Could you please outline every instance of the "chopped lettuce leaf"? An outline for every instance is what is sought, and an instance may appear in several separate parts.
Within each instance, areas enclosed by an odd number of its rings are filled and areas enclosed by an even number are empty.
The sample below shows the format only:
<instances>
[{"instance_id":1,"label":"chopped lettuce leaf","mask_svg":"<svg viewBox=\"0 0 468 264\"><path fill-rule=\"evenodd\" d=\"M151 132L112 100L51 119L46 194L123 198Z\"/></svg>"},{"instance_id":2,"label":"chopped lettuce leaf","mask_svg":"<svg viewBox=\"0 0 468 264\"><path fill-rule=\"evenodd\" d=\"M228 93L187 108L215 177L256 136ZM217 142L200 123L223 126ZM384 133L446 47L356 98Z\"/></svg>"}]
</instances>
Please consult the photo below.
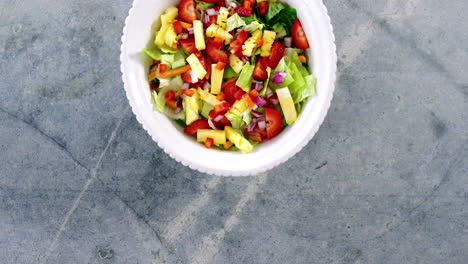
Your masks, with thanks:
<instances>
[{"instance_id":1,"label":"chopped lettuce leaf","mask_svg":"<svg viewBox=\"0 0 468 264\"><path fill-rule=\"evenodd\" d=\"M272 25L280 24L284 26L285 30L289 32L294 22L294 21L297 17L297 12L295 8L294 8L289 7L284 9L277 15L269 21L269 24Z\"/></svg>"},{"instance_id":2,"label":"chopped lettuce leaf","mask_svg":"<svg viewBox=\"0 0 468 264\"><path fill-rule=\"evenodd\" d=\"M264 26L264 25L260 23L257 21L253 21L253 22L246 26L245 27L244 29L249 32L253 32L258 30L262 30Z\"/></svg>"},{"instance_id":3,"label":"chopped lettuce leaf","mask_svg":"<svg viewBox=\"0 0 468 264\"><path fill-rule=\"evenodd\" d=\"M144 47L143 51L145 54L155 60L161 60L161 55L162 55L160 50L159 49L149 50L145 48Z\"/></svg>"},{"instance_id":4,"label":"chopped lettuce leaf","mask_svg":"<svg viewBox=\"0 0 468 264\"><path fill-rule=\"evenodd\" d=\"M261 22L261 20L257 15L256 13L252 13L250 17L242 16L241 19L248 25L254 22L254 21Z\"/></svg>"},{"instance_id":5,"label":"chopped lettuce leaf","mask_svg":"<svg viewBox=\"0 0 468 264\"><path fill-rule=\"evenodd\" d=\"M165 47L160 47L160 48L163 53L170 54L175 54L176 52L176 50L169 49Z\"/></svg>"},{"instance_id":6,"label":"chopped lettuce leaf","mask_svg":"<svg viewBox=\"0 0 468 264\"><path fill-rule=\"evenodd\" d=\"M184 120L182 119L179 119L175 120L175 123L183 128L186 128L187 126Z\"/></svg>"},{"instance_id":7,"label":"chopped lettuce leaf","mask_svg":"<svg viewBox=\"0 0 468 264\"><path fill-rule=\"evenodd\" d=\"M272 19L273 18L284 9L286 8L286 6L280 3L269 3L268 9L266 15L265 14L265 19L268 21Z\"/></svg>"},{"instance_id":8,"label":"chopped lettuce leaf","mask_svg":"<svg viewBox=\"0 0 468 264\"><path fill-rule=\"evenodd\" d=\"M201 103L202 103L201 114L204 118L209 119L210 119L209 114L210 111L213 110L214 107L210 104L202 100Z\"/></svg>"},{"instance_id":9,"label":"chopped lettuce leaf","mask_svg":"<svg viewBox=\"0 0 468 264\"><path fill-rule=\"evenodd\" d=\"M271 77L271 74L272 70L269 66L267 69L268 77L265 81L264 83L264 87L262 91L258 94L261 96L264 96L265 95L268 88L268 84Z\"/></svg>"},{"instance_id":10,"label":"chopped lettuce leaf","mask_svg":"<svg viewBox=\"0 0 468 264\"><path fill-rule=\"evenodd\" d=\"M248 109L242 113L242 118L244 123L247 125L252 121L252 115L250 107L249 109Z\"/></svg>"},{"instance_id":11,"label":"chopped lettuce leaf","mask_svg":"<svg viewBox=\"0 0 468 264\"><path fill-rule=\"evenodd\" d=\"M294 83L293 81L289 86L289 89L293 97L295 103L297 103L301 101L299 97L299 95L306 85L306 82L304 78L298 69L296 65L297 64L292 63L291 65L290 63L289 71L294 79Z\"/></svg>"},{"instance_id":12,"label":"chopped lettuce leaf","mask_svg":"<svg viewBox=\"0 0 468 264\"><path fill-rule=\"evenodd\" d=\"M309 97L315 95L316 93L316 80L315 76L311 74L305 77L306 84L301 91L296 91L299 93L295 95L294 100L295 103L299 103L302 102Z\"/></svg>"},{"instance_id":13,"label":"chopped lettuce leaf","mask_svg":"<svg viewBox=\"0 0 468 264\"><path fill-rule=\"evenodd\" d=\"M281 39L287 36L288 36L288 32L286 30L283 25L279 24L277 24L273 26L273 31L277 32L276 39Z\"/></svg>"},{"instance_id":14,"label":"chopped lettuce leaf","mask_svg":"<svg viewBox=\"0 0 468 264\"><path fill-rule=\"evenodd\" d=\"M246 26L246 24L244 20L236 13L235 14L228 18L227 22L226 31L229 32L237 28L241 27Z\"/></svg>"},{"instance_id":15,"label":"chopped lettuce leaf","mask_svg":"<svg viewBox=\"0 0 468 264\"><path fill-rule=\"evenodd\" d=\"M153 108L157 111L163 113L164 111L165 105L165 101L163 97L159 96L158 95L156 91L152 91L151 94L152 101L153 105Z\"/></svg>"},{"instance_id":16,"label":"chopped lettuce leaf","mask_svg":"<svg viewBox=\"0 0 468 264\"><path fill-rule=\"evenodd\" d=\"M173 68L172 65L173 61L174 63L174 59L175 55L164 54L162 55L161 56L161 64L166 64L168 67L168 69L172 69Z\"/></svg>"},{"instance_id":17,"label":"chopped lettuce leaf","mask_svg":"<svg viewBox=\"0 0 468 264\"><path fill-rule=\"evenodd\" d=\"M174 61L172 63L172 68L178 68L186 65L186 61L184 56L179 50L174 56Z\"/></svg>"},{"instance_id":18,"label":"chopped lettuce leaf","mask_svg":"<svg viewBox=\"0 0 468 264\"><path fill-rule=\"evenodd\" d=\"M253 78L253 74L255 66L256 65L252 65L248 62L247 62L240 74L239 78L236 83L236 85L246 92L250 92Z\"/></svg>"},{"instance_id":19,"label":"chopped lettuce leaf","mask_svg":"<svg viewBox=\"0 0 468 264\"><path fill-rule=\"evenodd\" d=\"M226 65L225 69L224 70L224 74L223 78L226 79L230 79L236 77L240 76L238 75L240 74L236 73L230 65Z\"/></svg>"},{"instance_id":20,"label":"chopped lettuce leaf","mask_svg":"<svg viewBox=\"0 0 468 264\"><path fill-rule=\"evenodd\" d=\"M241 130L245 127L245 125L244 121L242 117L231 112L229 112L225 114L226 118L231 122L231 125L234 129Z\"/></svg>"},{"instance_id":21,"label":"chopped lettuce leaf","mask_svg":"<svg viewBox=\"0 0 468 264\"><path fill-rule=\"evenodd\" d=\"M265 114L265 110L262 106L262 108L257 108L256 111L261 113L264 114Z\"/></svg>"},{"instance_id":22,"label":"chopped lettuce leaf","mask_svg":"<svg viewBox=\"0 0 468 264\"><path fill-rule=\"evenodd\" d=\"M196 8L198 12L200 9L204 9L204 10L214 7L216 3L209 3L198 0L196 0Z\"/></svg>"},{"instance_id":23,"label":"chopped lettuce leaf","mask_svg":"<svg viewBox=\"0 0 468 264\"><path fill-rule=\"evenodd\" d=\"M286 72L287 74L283 82L280 86L277 86L275 82L270 81L270 86L275 90L279 88L287 87L289 85L293 82L294 82L294 78L293 78L288 66L287 65L285 61L285 58L282 58L280 62L277 67L272 74L275 74L277 70L278 71Z\"/></svg>"}]
</instances>

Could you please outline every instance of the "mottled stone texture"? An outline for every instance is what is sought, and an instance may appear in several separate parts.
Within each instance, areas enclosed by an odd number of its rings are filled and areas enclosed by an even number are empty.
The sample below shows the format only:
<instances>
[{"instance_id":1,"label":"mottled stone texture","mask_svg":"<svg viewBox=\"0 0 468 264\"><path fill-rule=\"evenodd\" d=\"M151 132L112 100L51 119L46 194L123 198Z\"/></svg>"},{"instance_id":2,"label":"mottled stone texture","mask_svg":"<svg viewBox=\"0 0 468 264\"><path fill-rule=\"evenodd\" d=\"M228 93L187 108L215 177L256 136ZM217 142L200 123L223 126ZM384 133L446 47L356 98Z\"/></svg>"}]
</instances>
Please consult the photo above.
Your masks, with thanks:
<instances>
[{"instance_id":1,"label":"mottled stone texture","mask_svg":"<svg viewBox=\"0 0 468 264\"><path fill-rule=\"evenodd\" d=\"M326 0L335 30L339 58L337 88L328 116L314 139L299 153L285 164L267 173L250 178L218 178L196 172L180 165L159 149L134 118L125 97L119 71L119 53L121 32L131 1L89 0L1 0L0 9L0 263L461 263L468 263L468 32L467 1L405 0L372 1L368 0Z\"/></svg>"}]
</instances>

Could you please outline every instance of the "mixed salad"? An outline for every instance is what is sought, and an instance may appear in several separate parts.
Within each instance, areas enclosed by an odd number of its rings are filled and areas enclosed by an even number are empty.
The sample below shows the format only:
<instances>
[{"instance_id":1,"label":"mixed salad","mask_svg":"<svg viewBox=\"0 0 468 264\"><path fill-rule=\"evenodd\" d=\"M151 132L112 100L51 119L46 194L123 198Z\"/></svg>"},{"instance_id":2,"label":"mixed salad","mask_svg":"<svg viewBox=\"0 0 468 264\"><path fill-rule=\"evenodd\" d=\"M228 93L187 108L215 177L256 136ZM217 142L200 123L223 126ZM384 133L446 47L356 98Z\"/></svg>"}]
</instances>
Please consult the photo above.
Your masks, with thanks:
<instances>
[{"instance_id":1,"label":"mixed salad","mask_svg":"<svg viewBox=\"0 0 468 264\"><path fill-rule=\"evenodd\" d=\"M229 0L181 0L178 6L171 6L160 16L161 26L155 37L153 48L142 50L154 61L149 69L148 79L155 110L164 113L183 127L186 133L194 136L208 148L216 147L222 150L249 152L258 144L274 138L287 126L295 122L306 99L315 94L316 78L309 72L305 50L310 47L295 9L284 4L273 0L245 0L241 1Z\"/></svg>"}]
</instances>

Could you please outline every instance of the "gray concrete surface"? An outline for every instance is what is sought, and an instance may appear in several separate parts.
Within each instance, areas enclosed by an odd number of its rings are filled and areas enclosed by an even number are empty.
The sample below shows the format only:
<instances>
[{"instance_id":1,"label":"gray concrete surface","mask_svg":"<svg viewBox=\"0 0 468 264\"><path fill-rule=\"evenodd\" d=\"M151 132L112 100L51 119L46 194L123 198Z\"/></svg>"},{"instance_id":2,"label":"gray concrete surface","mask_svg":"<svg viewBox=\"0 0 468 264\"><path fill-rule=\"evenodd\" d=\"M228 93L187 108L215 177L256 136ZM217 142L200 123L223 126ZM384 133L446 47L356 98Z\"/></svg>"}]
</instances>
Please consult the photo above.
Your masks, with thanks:
<instances>
[{"instance_id":1,"label":"gray concrete surface","mask_svg":"<svg viewBox=\"0 0 468 264\"><path fill-rule=\"evenodd\" d=\"M119 72L119 52L121 32L131 1L115 0L42 0L2 0L0 8L0 263L461 263L468 263L468 36L467 1L409 0L372 1L368 0L325 0L335 28L339 58L339 77L335 96L329 114L317 135L302 151L284 165L254 178L218 178L196 172L182 166L163 153L135 120L125 97Z\"/></svg>"}]
</instances>

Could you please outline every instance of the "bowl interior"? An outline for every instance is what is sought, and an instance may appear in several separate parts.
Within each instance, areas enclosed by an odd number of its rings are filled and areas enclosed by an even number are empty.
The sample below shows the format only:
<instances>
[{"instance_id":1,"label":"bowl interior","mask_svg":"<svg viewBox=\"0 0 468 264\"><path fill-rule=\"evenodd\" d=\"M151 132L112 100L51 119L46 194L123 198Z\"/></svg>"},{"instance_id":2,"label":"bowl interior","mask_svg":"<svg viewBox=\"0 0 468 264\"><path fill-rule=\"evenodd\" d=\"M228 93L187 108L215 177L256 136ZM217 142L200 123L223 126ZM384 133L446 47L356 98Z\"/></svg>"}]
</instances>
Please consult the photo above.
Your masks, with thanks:
<instances>
[{"instance_id":1,"label":"bowl interior","mask_svg":"<svg viewBox=\"0 0 468 264\"><path fill-rule=\"evenodd\" d=\"M164 115L153 110L147 79L148 68L150 60L141 54L143 48L150 47L155 30L159 24L157 20L164 10L171 5L177 5L180 0L135 0L134 4L127 19L122 42L121 66L128 99L138 120L162 149L172 157L193 169L217 175L252 175L269 169L285 161L299 151L316 133L328 110L334 89L336 66L336 57L333 33L325 7L320 1L285 1L297 10L311 47L308 51L310 66L317 79L317 95L309 99L304 106L297 122L283 131L280 135L268 142L259 144L250 155L237 152L227 152L214 149L207 149L193 139L182 133L182 129Z\"/></svg>"}]
</instances>

